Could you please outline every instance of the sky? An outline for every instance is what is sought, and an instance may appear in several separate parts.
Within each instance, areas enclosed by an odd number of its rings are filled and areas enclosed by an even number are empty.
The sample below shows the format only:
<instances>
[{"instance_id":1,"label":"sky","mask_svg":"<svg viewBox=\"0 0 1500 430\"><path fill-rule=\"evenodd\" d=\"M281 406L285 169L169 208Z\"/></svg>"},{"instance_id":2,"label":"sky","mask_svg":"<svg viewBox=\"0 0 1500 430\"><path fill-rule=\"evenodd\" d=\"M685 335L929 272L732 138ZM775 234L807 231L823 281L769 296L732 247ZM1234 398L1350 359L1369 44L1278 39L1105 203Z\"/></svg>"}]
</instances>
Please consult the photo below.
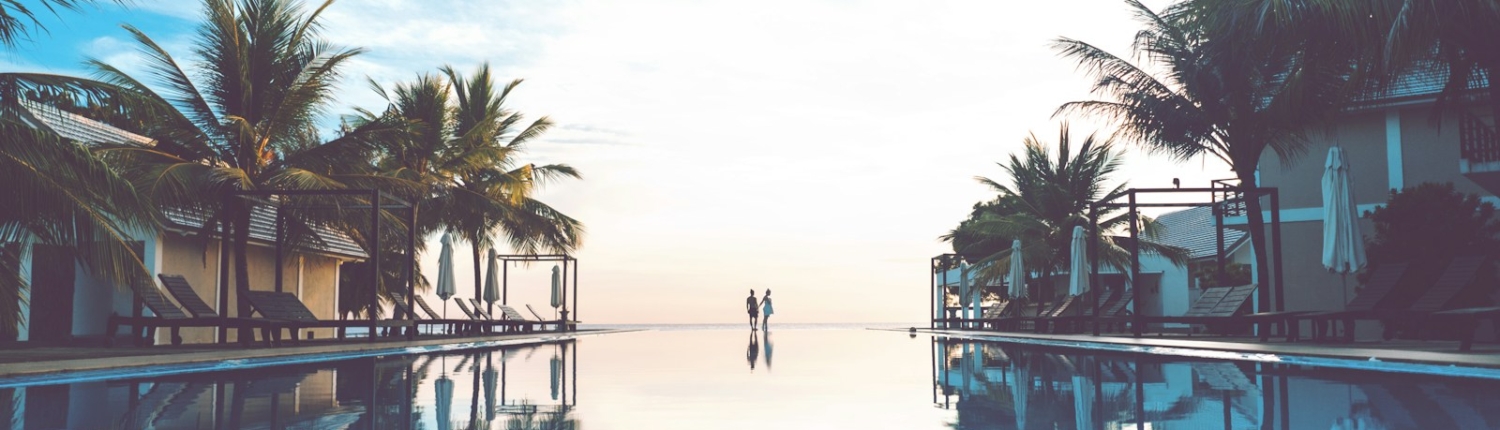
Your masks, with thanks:
<instances>
[{"instance_id":1,"label":"sky","mask_svg":"<svg viewBox=\"0 0 1500 430\"><path fill-rule=\"evenodd\" d=\"M1058 36L1072 37L1126 56L1137 25L1123 0L1059 0L1026 2L782 0L755 1L577 0L538 2L476 0L338 0L322 16L324 38L335 45L365 50L348 64L328 124L358 108L383 110L384 101L366 82L390 85L448 65L465 72L487 62L501 79L524 79L509 106L532 117L549 116L557 125L522 156L527 162L570 164L585 178L552 184L537 197L585 223L587 235L580 251L578 319L591 323L742 323L747 290L773 290L777 322L920 322L927 315L928 258L952 250L938 239L967 215L973 203L995 197L975 176L1005 179L996 163L1019 151L1028 132L1055 143L1060 122L1071 121L1075 139L1108 126L1085 118L1053 117L1057 105L1089 98L1090 79L1048 46ZM88 75L81 62L93 57L128 71L138 71L143 58L121 24L137 26L176 57L190 63L201 4L191 0L135 0L125 7L111 5L41 17L49 31L0 55L0 70ZM1128 153L1118 178L1136 186L1207 186L1209 180L1233 176L1213 159L1179 162L1143 153L1123 141ZM547 311L550 265L511 267L509 301ZM467 243L456 253L460 298L474 295ZM435 276L438 245L432 237L423 272Z\"/></svg>"}]
</instances>

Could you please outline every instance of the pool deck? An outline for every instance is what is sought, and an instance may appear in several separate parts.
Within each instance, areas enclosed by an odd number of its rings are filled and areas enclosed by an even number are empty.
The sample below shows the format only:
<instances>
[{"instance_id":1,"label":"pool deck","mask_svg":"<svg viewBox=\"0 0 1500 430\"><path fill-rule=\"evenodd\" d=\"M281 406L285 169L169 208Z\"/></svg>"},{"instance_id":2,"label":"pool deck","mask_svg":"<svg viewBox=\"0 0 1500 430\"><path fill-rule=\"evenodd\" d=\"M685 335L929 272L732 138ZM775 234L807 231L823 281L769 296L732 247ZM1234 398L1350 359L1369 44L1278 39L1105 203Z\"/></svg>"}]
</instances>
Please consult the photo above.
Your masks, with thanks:
<instances>
[{"instance_id":1,"label":"pool deck","mask_svg":"<svg viewBox=\"0 0 1500 430\"><path fill-rule=\"evenodd\" d=\"M1475 342L1471 351L1459 352L1457 341L1416 341L1412 340L1362 341L1351 343L1269 341L1264 343L1253 337L1233 337L1169 335L1140 337L1078 334L1048 334L970 330L917 328L916 332L971 339L1018 343L1052 347L1207 358L1233 359L1424 373L1444 373L1500 375L1500 344Z\"/></svg>"},{"instance_id":2,"label":"pool deck","mask_svg":"<svg viewBox=\"0 0 1500 430\"><path fill-rule=\"evenodd\" d=\"M31 347L0 349L0 386L60 383L84 380L238 369L387 355L433 352L566 341L582 337L633 331L613 329L609 330L582 330L567 332L537 332L465 337L420 337L416 340L379 339L373 342L361 339L305 341L297 346L265 347L242 347L237 344L220 345L216 344L99 347L79 346Z\"/></svg>"}]
</instances>

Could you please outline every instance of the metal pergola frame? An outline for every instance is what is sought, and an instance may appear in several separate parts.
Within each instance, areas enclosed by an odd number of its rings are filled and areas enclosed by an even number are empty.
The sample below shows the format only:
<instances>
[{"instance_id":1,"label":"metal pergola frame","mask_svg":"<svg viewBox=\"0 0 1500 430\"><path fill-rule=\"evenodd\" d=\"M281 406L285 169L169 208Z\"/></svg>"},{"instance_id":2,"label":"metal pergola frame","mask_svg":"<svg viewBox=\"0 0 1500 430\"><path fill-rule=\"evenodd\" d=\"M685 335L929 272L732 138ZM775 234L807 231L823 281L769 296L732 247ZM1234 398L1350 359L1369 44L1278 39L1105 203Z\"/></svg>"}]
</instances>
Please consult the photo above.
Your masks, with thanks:
<instances>
[{"instance_id":1,"label":"metal pergola frame","mask_svg":"<svg viewBox=\"0 0 1500 430\"><path fill-rule=\"evenodd\" d=\"M407 309L414 309L416 266L415 248L416 236L416 206L397 197L376 189L330 189L326 190L246 190L230 192L225 197L226 206L232 198L241 198L276 207L274 243L275 251L275 292L282 292L285 248L283 233L285 229L285 219L282 209L288 206L285 202L271 201L276 197L342 197L367 198L363 202L347 205L333 203L325 204L292 204L291 207L305 209L340 209L369 210L369 220L373 233L370 238L369 260L372 285L369 292L370 305L367 312L369 323L367 340L373 343L378 333L377 318L373 309L379 306L380 254L380 215L382 210L404 210L406 217L406 227L407 283L406 287ZM228 253L220 251L220 287L219 304L221 310L227 308L229 283ZM227 223L220 223L220 237L227 242L231 240L227 230ZM219 336L221 344L226 339L227 329L221 326ZM406 333L408 340L415 339L416 329L409 329ZM397 319L415 318L415 315L392 315ZM244 298L237 295L242 305Z\"/></svg>"},{"instance_id":2,"label":"metal pergola frame","mask_svg":"<svg viewBox=\"0 0 1500 430\"><path fill-rule=\"evenodd\" d=\"M577 287L578 269L579 263L577 258L567 254L506 254L495 256L502 262L502 293L501 297L502 305L508 305L508 269L511 262L562 262L561 280L563 296L562 300L561 321L572 321L577 320L578 300ZM573 319L569 319L568 299L570 295L568 291L569 285L571 285L573 290L571 295L573 299L572 308ZM476 286L476 297L481 297L481 291ZM493 303L487 303L489 311L493 312ZM572 275L570 284L568 273L571 265Z\"/></svg>"},{"instance_id":3,"label":"metal pergola frame","mask_svg":"<svg viewBox=\"0 0 1500 430\"><path fill-rule=\"evenodd\" d=\"M1217 262L1220 276L1224 276L1224 215L1232 205L1241 205L1250 198L1258 199L1269 196L1269 206L1271 233L1269 250L1274 250L1271 264L1272 280L1257 279L1258 308L1262 311L1278 311L1284 309L1284 279L1282 267L1279 191L1273 187L1245 187L1233 185L1217 179L1210 188L1132 188L1110 200L1091 202L1089 206L1089 230L1088 257L1091 265L1090 286L1100 286L1098 244L1101 232L1098 227L1100 209L1128 208L1131 262L1129 282L1132 289L1140 287L1135 283L1140 274L1139 207L1191 207L1212 206L1215 217L1217 234ZM1187 202L1145 203L1137 201L1140 194L1178 194L1183 193L1210 193L1210 202ZM1093 296L1093 335L1100 335L1100 307L1097 288L1091 288ZM1132 327L1139 335L1142 321L1140 312L1132 312ZM1126 199L1125 204L1117 201L1122 198Z\"/></svg>"}]
</instances>

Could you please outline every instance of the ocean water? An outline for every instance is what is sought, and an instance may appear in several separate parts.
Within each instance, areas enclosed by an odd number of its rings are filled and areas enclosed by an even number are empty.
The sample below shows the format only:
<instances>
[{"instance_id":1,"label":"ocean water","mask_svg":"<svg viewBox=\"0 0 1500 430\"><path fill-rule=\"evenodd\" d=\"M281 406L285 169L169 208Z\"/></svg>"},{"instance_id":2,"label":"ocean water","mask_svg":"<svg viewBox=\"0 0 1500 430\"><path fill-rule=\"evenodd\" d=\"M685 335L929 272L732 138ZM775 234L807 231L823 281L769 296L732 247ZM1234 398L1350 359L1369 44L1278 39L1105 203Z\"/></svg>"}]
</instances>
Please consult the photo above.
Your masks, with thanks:
<instances>
[{"instance_id":1,"label":"ocean water","mask_svg":"<svg viewBox=\"0 0 1500 430\"><path fill-rule=\"evenodd\" d=\"M186 374L156 378L106 380L0 389L0 428L41 429L155 428L160 429L1077 429L1500 429L1500 381L1194 359L1134 354L1092 354L1077 350L1053 349L829 325L779 326L755 331L736 325L656 327L622 326L641 330L530 346L378 357L228 372Z\"/></svg>"}]
</instances>

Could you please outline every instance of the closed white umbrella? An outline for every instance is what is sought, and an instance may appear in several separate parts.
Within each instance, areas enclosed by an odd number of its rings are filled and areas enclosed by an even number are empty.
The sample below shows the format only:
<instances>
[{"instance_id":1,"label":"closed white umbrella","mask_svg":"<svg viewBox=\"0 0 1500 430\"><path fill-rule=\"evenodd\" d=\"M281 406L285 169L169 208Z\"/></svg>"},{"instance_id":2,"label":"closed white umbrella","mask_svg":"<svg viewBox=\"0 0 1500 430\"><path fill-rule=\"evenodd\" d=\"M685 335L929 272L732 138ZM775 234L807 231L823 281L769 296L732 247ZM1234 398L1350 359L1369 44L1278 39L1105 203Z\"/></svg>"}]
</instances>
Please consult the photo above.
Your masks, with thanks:
<instances>
[{"instance_id":1,"label":"closed white umbrella","mask_svg":"<svg viewBox=\"0 0 1500 430\"><path fill-rule=\"evenodd\" d=\"M1010 285L1010 296L1015 299L1019 299L1027 297L1027 292L1025 286L1026 273L1025 273L1021 248L1021 241L1017 239L1013 241L1008 278Z\"/></svg>"},{"instance_id":2,"label":"closed white umbrella","mask_svg":"<svg viewBox=\"0 0 1500 430\"><path fill-rule=\"evenodd\" d=\"M1358 222L1358 213L1351 196L1352 192L1349 165L1340 147L1331 147L1328 155L1322 180L1323 214L1323 249L1322 264L1330 271L1344 275L1357 271L1367 263ZM1345 302L1347 302L1347 291L1345 291Z\"/></svg>"},{"instance_id":3,"label":"closed white umbrella","mask_svg":"<svg viewBox=\"0 0 1500 430\"><path fill-rule=\"evenodd\" d=\"M500 300L499 289L499 282L497 273L499 266L497 254L494 249L490 249L488 254L489 258L482 299L491 305Z\"/></svg>"},{"instance_id":4,"label":"closed white umbrella","mask_svg":"<svg viewBox=\"0 0 1500 430\"><path fill-rule=\"evenodd\" d=\"M551 287L551 299L550 303L553 308L557 308L563 306L563 289L560 268L555 264L552 270Z\"/></svg>"},{"instance_id":5,"label":"closed white umbrella","mask_svg":"<svg viewBox=\"0 0 1500 430\"><path fill-rule=\"evenodd\" d=\"M1090 289L1089 281L1091 268L1087 255L1087 244L1085 230L1083 226L1075 226L1070 245L1070 257L1069 294L1074 296L1082 294Z\"/></svg>"},{"instance_id":6,"label":"closed white umbrella","mask_svg":"<svg viewBox=\"0 0 1500 430\"><path fill-rule=\"evenodd\" d=\"M454 296L456 292L454 268L453 267L453 248L452 237L450 233L445 232L441 238L441 245L438 263L438 278L436 288L436 294L444 303L444 316L446 317L447 300Z\"/></svg>"}]
</instances>

